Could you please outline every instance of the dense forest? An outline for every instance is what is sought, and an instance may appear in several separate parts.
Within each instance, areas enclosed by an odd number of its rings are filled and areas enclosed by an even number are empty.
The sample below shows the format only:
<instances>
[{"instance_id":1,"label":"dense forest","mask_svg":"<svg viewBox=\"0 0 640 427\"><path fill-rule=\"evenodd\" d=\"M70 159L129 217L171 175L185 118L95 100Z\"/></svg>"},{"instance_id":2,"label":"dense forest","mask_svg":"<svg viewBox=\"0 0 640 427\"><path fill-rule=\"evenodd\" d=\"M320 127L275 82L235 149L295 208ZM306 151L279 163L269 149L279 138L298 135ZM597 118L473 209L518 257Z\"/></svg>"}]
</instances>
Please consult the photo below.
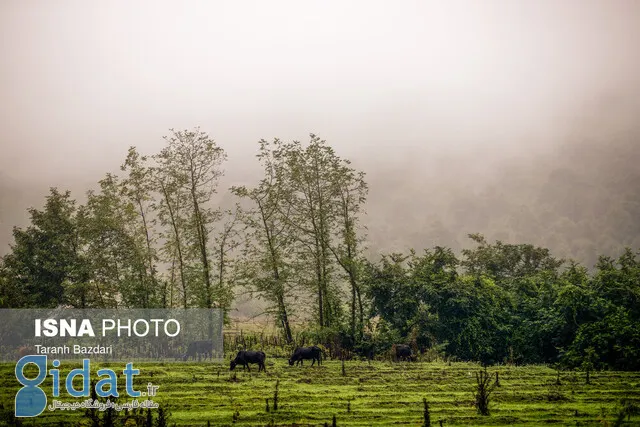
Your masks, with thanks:
<instances>
[{"instance_id":1,"label":"dense forest","mask_svg":"<svg viewBox=\"0 0 640 427\"><path fill-rule=\"evenodd\" d=\"M640 203L633 139L622 137L614 141L615 147L572 145L563 146L562 155L572 159L567 168L512 163L503 175L510 178L471 195L464 189L427 200L416 198L406 202L400 215L391 193L373 202L394 215L386 219L400 225L422 223L410 239L410 246L420 250L395 252L392 237L371 239L395 228L366 221L365 208L370 209L369 187L377 185L322 139L312 134L308 143L260 140L257 158L263 177L252 185L220 189L227 154L208 134L197 129L171 132L160 151L146 155L131 146L118 174L106 173L97 190L89 190L82 204L69 192L52 187L42 209L29 209L30 225L13 229L14 242L0 264L0 307L54 307L99 308L130 307L221 307L228 312L239 289L263 301L287 341L293 341L293 329L302 326L319 340L365 356L377 353L400 341L412 344L417 350L441 352L451 358L496 363L556 363L568 367L640 370L640 260L632 248L638 248ZM557 257L539 241L556 235L570 236L557 243L560 255L575 254L583 263ZM432 218L426 205L449 206L446 216ZM476 232L487 229L506 231L486 237ZM591 173L603 163L612 167ZM438 180L415 185L438 186ZM602 227L602 217L615 226ZM381 247L380 241L390 242L390 248ZM400 195L412 198L406 188Z\"/></svg>"}]
</instances>

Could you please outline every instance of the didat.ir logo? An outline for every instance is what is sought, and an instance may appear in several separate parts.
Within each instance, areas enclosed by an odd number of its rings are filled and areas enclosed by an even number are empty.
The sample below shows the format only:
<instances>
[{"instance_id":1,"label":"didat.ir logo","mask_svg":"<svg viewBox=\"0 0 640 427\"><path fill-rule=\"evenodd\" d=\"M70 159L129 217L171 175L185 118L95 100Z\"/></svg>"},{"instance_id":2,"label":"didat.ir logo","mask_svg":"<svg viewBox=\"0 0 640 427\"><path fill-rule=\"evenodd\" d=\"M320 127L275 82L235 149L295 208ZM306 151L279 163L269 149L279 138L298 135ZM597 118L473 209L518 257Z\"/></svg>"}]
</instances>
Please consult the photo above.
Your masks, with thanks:
<instances>
[{"instance_id":1,"label":"didat.ir logo","mask_svg":"<svg viewBox=\"0 0 640 427\"><path fill-rule=\"evenodd\" d=\"M40 415L47 406L47 395L41 386L48 375L52 378L52 384L51 397L59 397L61 388L60 379L60 360L52 360L53 369L47 369L47 363L48 359L46 355L28 355L21 358L16 365L15 374L18 381L23 387L17 393L15 399L15 417L34 417ZM83 367L74 369L69 372L64 382L64 389L69 396L79 398L90 397L90 359L83 359ZM118 387L118 377L114 370L103 368L96 372L99 378L95 385L95 391L98 397L106 398L110 397L119 398ZM133 368L133 363L127 363L122 373L125 377L125 386L127 395L134 398L147 395L154 395L159 387L148 383L146 394L133 389L133 377L140 374L140 370ZM35 378L26 378L24 370L30 363L37 366L39 371ZM73 382L76 377L82 377L82 389L78 390L73 386Z\"/></svg>"}]
</instances>

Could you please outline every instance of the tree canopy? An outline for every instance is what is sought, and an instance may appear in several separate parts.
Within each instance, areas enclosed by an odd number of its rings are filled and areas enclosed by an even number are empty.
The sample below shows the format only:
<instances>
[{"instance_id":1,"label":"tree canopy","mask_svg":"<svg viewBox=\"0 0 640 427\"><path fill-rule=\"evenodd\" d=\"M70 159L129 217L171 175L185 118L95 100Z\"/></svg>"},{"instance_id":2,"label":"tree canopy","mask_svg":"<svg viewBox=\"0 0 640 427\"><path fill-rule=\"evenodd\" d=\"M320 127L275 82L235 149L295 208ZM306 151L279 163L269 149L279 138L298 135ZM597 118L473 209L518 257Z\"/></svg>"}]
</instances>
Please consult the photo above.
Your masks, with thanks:
<instances>
[{"instance_id":1,"label":"tree canopy","mask_svg":"<svg viewBox=\"0 0 640 427\"><path fill-rule=\"evenodd\" d=\"M79 205L68 191L51 188L42 209L29 209L30 225L13 230L14 244L0 262L0 307L75 307L79 308L156 307L221 307L228 314L235 293L243 291L263 300L288 343L293 341L293 329L303 327L330 345L364 355L385 350L402 341L418 350L438 349L453 358L491 363L551 363L573 367L592 367L640 370L640 258L628 247L618 257L600 256L592 270L574 261L556 258L549 249L529 243L492 242L480 233L470 234L463 250L442 246L403 253L385 252L379 257L367 256L367 231L363 225L369 190L366 176L319 137L311 133L308 143L259 140L257 158L264 175L255 184L231 187L232 207L221 205L216 195L226 156L224 151L207 133L196 130L171 131L159 153L144 155L131 146L121 168L122 176L108 173L99 183L99 191L88 191L85 204ZM556 186L544 194L549 198L567 196Z\"/></svg>"}]
</instances>

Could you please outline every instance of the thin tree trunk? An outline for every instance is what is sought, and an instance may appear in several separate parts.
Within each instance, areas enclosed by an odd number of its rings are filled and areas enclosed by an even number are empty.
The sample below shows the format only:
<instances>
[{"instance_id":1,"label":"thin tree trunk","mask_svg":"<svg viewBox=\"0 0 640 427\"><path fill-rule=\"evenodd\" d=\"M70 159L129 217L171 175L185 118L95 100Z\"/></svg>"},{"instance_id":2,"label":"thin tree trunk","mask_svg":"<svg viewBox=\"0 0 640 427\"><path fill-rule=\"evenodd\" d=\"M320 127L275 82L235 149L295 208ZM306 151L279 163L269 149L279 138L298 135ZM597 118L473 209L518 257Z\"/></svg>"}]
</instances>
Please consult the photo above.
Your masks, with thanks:
<instances>
[{"instance_id":1,"label":"thin tree trunk","mask_svg":"<svg viewBox=\"0 0 640 427\"><path fill-rule=\"evenodd\" d=\"M173 290L175 286L175 272L176 266L175 268L176 260L176 252L175 249L172 253L172 261L170 271L171 272L170 279L170 288L169 303L170 307L173 307Z\"/></svg>"},{"instance_id":2,"label":"thin tree trunk","mask_svg":"<svg viewBox=\"0 0 640 427\"><path fill-rule=\"evenodd\" d=\"M226 262L225 257L225 252L226 240L227 236L225 231L222 238L219 250L220 250L219 265L218 274L219 272L218 288L218 292L222 292L224 286L224 282L225 262Z\"/></svg>"},{"instance_id":3,"label":"thin tree trunk","mask_svg":"<svg viewBox=\"0 0 640 427\"><path fill-rule=\"evenodd\" d=\"M187 309L187 289L184 271L184 260L182 252L182 247L180 238L180 234L177 222L178 208L176 208L176 212L174 213L167 190L164 183L160 182L161 187L169 213L172 227L174 234L176 248L178 256L178 262L181 284L183 292L183 307Z\"/></svg>"},{"instance_id":4,"label":"thin tree trunk","mask_svg":"<svg viewBox=\"0 0 640 427\"><path fill-rule=\"evenodd\" d=\"M318 291L318 304L319 322L319 326L322 327L324 326L324 305L323 296L324 296L322 280L322 275L318 251L317 237L316 239L316 251L315 258L316 268L316 272Z\"/></svg>"},{"instance_id":5,"label":"thin tree trunk","mask_svg":"<svg viewBox=\"0 0 640 427\"><path fill-rule=\"evenodd\" d=\"M267 239L267 243L271 260L274 281L277 287L277 295L276 297L278 306L279 316L282 323L283 331L288 344L290 344L293 340L292 334L289 322L288 315L284 298L284 287L281 283L280 273L278 265L278 259L274 245L270 229L267 222L266 214L261 202L258 198L256 202L260 210L261 217Z\"/></svg>"},{"instance_id":6,"label":"thin tree trunk","mask_svg":"<svg viewBox=\"0 0 640 427\"><path fill-rule=\"evenodd\" d=\"M211 296L211 285L209 261L208 260L206 244L206 232L195 192L195 189L192 189L192 196L194 207L194 213L196 221L196 226L199 243L199 247L203 271L203 275L205 291L205 308L212 308L213 304Z\"/></svg>"},{"instance_id":7,"label":"thin tree trunk","mask_svg":"<svg viewBox=\"0 0 640 427\"><path fill-rule=\"evenodd\" d=\"M118 262L116 258L114 258L114 265L117 283L118 293L120 293L121 289L120 273L119 271ZM115 308L118 308L117 298L116 300L115 298Z\"/></svg>"},{"instance_id":8,"label":"thin tree trunk","mask_svg":"<svg viewBox=\"0 0 640 427\"><path fill-rule=\"evenodd\" d=\"M151 245L148 227L142 204L140 199L136 199L139 207L144 229L147 249L147 260L151 279L153 287L157 287L157 283L155 275L155 267L153 266ZM150 290L146 287L145 303L146 307L144 308L149 308L150 303L149 302Z\"/></svg>"},{"instance_id":9,"label":"thin tree trunk","mask_svg":"<svg viewBox=\"0 0 640 427\"><path fill-rule=\"evenodd\" d=\"M358 300L359 316L359 333L360 337L362 337L364 324L364 318L363 307L360 289L357 285L356 290Z\"/></svg>"},{"instance_id":10,"label":"thin tree trunk","mask_svg":"<svg viewBox=\"0 0 640 427\"><path fill-rule=\"evenodd\" d=\"M355 284L350 276L351 288L351 320L350 318L351 324L351 338L355 343L356 325L356 293Z\"/></svg>"},{"instance_id":11,"label":"thin tree trunk","mask_svg":"<svg viewBox=\"0 0 640 427\"><path fill-rule=\"evenodd\" d=\"M278 299L278 303L281 320L286 340L289 345L293 340L292 334L289 322L288 315L286 307L283 296L279 294Z\"/></svg>"}]
</instances>

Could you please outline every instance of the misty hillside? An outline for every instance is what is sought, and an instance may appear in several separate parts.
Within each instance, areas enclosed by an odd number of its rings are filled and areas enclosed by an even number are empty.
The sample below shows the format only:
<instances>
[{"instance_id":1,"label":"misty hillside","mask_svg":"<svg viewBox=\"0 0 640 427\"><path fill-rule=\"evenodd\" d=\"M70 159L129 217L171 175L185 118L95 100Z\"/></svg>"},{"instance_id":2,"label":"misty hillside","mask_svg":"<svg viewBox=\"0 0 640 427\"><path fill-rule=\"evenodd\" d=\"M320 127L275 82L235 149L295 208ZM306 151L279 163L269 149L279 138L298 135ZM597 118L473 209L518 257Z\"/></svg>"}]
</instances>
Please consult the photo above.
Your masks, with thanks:
<instances>
[{"instance_id":1,"label":"misty hillside","mask_svg":"<svg viewBox=\"0 0 640 427\"><path fill-rule=\"evenodd\" d=\"M481 232L489 239L513 243L525 242L548 247L558 256L573 258L591 267L601 254L618 255L623 246L640 247L640 157L639 132L628 131L592 140L579 138L545 154L532 157L522 156L495 167L491 177L486 177L479 165L470 164L463 170L457 168L455 162L443 161L424 178L412 178L412 174L425 176L423 172L400 166L381 174L369 171L371 190L368 206L371 250L382 252L446 245L457 251L472 244L466 237L469 233Z\"/></svg>"}]
</instances>

